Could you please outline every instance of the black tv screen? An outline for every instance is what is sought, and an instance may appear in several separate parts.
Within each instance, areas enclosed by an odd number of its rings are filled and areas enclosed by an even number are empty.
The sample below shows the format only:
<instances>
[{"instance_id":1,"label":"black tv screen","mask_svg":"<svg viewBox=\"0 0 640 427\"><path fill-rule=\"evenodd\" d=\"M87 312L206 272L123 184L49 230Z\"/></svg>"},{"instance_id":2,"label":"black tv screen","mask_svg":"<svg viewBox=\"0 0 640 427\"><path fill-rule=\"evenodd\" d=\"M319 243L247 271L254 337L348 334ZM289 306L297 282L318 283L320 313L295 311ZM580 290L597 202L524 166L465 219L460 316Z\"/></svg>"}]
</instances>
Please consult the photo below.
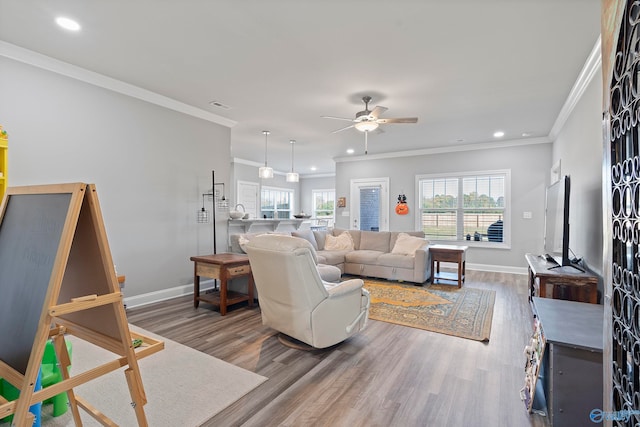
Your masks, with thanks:
<instances>
[{"instance_id":1,"label":"black tv screen","mask_svg":"<svg viewBox=\"0 0 640 427\"><path fill-rule=\"evenodd\" d=\"M545 222L544 247L544 252L547 259L553 259L558 265L563 266L571 265L569 254L569 210L570 180L569 176L565 176L558 181L548 187L546 193Z\"/></svg>"}]
</instances>

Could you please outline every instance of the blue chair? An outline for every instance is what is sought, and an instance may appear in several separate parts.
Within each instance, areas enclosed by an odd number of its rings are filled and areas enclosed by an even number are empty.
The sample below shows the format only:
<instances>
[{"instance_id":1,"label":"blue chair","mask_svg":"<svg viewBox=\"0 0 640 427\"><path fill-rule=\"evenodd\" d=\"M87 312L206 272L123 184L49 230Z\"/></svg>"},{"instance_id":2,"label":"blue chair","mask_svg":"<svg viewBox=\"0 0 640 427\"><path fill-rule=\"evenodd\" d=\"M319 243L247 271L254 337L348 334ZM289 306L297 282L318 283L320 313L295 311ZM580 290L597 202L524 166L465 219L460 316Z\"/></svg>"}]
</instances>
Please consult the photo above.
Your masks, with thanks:
<instances>
[{"instance_id":1,"label":"blue chair","mask_svg":"<svg viewBox=\"0 0 640 427\"><path fill-rule=\"evenodd\" d=\"M13 401L18 399L20 393L19 389L14 386L4 379L0 379L0 394L9 401ZM31 406L29 410L34 416L33 427L41 427L41 409L42 403L40 402ZM41 383L41 379L42 375L40 370L38 375L34 391L38 391L42 388ZM0 420L0 422L12 422L14 415L10 415Z\"/></svg>"}]
</instances>

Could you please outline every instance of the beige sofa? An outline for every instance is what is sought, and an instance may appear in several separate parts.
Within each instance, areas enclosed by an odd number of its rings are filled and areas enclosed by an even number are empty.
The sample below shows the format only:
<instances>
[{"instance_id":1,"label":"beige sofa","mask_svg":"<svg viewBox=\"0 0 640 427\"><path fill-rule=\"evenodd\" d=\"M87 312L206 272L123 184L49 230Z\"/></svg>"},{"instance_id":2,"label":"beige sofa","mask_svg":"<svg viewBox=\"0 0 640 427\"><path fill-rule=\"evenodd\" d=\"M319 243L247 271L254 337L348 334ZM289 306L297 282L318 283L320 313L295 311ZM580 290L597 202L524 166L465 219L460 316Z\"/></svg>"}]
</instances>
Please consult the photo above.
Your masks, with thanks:
<instances>
[{"instance_id":1,"label":"beige sofa","mask_svg":"<svg viewBox=\"0 0 640 427\"><path fill-rule=\"evenodd\" d=\"M430 278L431 272L431 263L427 240L411 255L394 253L398 236L402 233L417 237L424 238L424 232L381 232L335 229L326 231L299 230L289 233L295 237L299 237L309 241L316 251L318 263L338 267L342 273L364 277L371 277L422 284ZM326 250L327 233L336 238L345 232L349 234L353 243L353 250ZM243 252L240 243L251 239L252 235L231 235L231 252Z\"/></svg>"}]
</instances>

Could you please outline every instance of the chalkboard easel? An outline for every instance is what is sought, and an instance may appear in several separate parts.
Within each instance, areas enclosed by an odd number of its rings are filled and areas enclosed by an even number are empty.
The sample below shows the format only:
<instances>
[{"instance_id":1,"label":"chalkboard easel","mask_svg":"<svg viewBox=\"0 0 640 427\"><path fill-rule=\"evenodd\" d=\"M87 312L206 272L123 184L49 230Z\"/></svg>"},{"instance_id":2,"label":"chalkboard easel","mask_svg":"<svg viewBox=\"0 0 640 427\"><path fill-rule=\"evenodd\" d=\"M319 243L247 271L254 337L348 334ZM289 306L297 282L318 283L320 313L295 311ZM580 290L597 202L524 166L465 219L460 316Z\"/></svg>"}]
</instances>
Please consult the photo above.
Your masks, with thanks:
<instances>
[{"instance_id":1,"label":"chalkboard easel","mask_svg":"<svg viewBox=\"0 0 640 427\"><path fill-rule=\"evenodd\" d=\"M114 424L107 416L73 392L73 388L90 381L123 366L138 424L147 426L144 408L146 400L137 360L163 349L164 342L130 332L107 238L94 184L73 183L9 188L0 206L0 331L0 376L20 390L20 397L11 403L0 396L0 418L14 414L13 425L24 427L32 425L33 416L29 411L30 406L63 392L67 392L75 424L82 426L78 406L104 425ZM70 361L64 339L65 334L71 334L113 352L117 357L112 361L72 376L67 372ZM61 382L41 390L34 390L46 342L51 337L53 341L64 378ZM132 344L132 337L141 339L147 344L137 351Z\"/></svg>"}]
</instances>

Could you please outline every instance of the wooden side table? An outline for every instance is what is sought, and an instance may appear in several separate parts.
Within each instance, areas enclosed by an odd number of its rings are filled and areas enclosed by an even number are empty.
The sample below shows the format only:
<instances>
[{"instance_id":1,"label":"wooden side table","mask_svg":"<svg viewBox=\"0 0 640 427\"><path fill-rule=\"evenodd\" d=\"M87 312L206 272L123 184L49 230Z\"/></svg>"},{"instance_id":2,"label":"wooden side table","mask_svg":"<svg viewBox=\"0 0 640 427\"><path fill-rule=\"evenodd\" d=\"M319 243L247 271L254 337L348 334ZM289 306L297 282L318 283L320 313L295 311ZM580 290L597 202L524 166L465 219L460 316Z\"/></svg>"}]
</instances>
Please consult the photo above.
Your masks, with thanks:
<instances>
[{"instance_id":1,"label":"wooden side table","mask_svg":"<svg viewBox=\"0 0 640 427\"><path fill-rule=\"evenodd\" d=\"M194 307L198 308L200 300L214 305L218 305L222 316L226 315L228 306L244 301L248 301L249 308L253 306L254 298L254 282L249 261L248 256L240 254L226 253L202 256L194 256L189 259L194 262ZM248 276L248 287L247 294L244 294L227 290L227 281L234 278ZM206 277L220 280L220 291L208 294L200 294L200 277Z\"/></svg>"},{"instance_id":2,"label":"wooden side table","mask_svg":"<svg viewBox=\"0 0 640 427\"><path fill-rule=\"evenodd\" d=\"M429 250L431 257L431 282L435 284L436 280L440 281L444 280L457 282L460 289L465 280L466 254L468 246L446 245L435 245L429 246ZM443 272L440 271L440 262L445 262L456 263L458 268L457 273Z\"/></svg>"}]
</instances>

